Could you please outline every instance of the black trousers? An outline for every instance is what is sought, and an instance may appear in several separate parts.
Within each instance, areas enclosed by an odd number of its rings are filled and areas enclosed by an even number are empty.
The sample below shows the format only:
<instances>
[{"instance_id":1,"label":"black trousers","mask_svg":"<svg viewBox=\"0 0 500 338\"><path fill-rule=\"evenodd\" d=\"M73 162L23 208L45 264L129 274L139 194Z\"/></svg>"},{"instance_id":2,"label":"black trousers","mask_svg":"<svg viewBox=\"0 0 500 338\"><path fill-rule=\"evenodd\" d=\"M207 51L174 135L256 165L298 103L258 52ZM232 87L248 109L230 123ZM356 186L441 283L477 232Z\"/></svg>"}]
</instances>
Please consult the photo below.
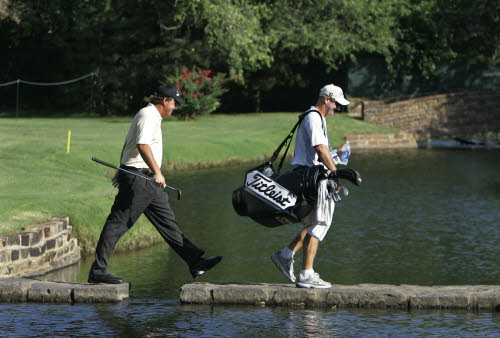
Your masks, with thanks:
<instances>
[{"instance_id":1,"label":"black trousers","mask_svg":"<svg viewBox=\"0 0 500 338\"><path fill-rule=\"evenodd\" d=\"M187 239L179 228L174 214L168 202L168 194L162 188L157 186L151 181L120 171L118 175L119 191L115 198L114 204L102 230L96 249L94 262L90 272L96 275L108 274L108 261L118 241L135 223L143 213L177 254L191 267L200 259L204 252Z\"/></svg>"}]
</instances>

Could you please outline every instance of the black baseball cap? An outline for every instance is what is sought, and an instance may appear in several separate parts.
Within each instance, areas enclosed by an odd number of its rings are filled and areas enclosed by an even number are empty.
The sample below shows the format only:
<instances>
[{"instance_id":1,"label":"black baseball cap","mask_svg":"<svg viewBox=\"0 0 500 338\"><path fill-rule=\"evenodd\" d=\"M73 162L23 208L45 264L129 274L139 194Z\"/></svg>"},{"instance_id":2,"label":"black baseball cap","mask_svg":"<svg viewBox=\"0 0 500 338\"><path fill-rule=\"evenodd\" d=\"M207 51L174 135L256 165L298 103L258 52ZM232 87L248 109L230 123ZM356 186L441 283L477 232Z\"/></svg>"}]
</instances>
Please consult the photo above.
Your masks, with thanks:
<instances>
[{"instance_id":1,"label":"black baseball cap","mask_svg":"<svg viewBox=\"0 0 500 338\"><path fill-rule=\"evenodd\" d=\"M163 84L158 87L157 88L153 94L154 96L161 97L167 97L172 98L179 104L185 104L185 100L180 96L178 89L173 86L167 84Z\"/></svg>"}]
</instances>

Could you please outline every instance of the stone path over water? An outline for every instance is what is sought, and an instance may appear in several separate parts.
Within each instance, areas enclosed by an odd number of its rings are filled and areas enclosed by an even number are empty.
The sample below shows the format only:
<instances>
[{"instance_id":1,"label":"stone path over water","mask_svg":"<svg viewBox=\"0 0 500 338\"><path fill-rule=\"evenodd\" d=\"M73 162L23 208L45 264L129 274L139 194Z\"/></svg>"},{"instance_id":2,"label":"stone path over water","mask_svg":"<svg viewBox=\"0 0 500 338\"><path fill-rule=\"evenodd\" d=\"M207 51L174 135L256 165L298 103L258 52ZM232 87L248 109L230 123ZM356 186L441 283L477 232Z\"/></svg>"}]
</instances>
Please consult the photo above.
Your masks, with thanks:
<instances>
[{"instance_id":1,"label":"stone path over water","mask_svg":"<svg viewBox=\"0 0 500 338\"><path fill-rule=\"evenodd\" d=\"M0 302L44 302L67 303L94 303L117 302L121 301L129 297L129 283L119 284L94 284L80 283L58 282L40 281L35 279L25 278L0 278Z\"/></svg>"},{"instance_id":2,"label":"stone path over water","mask_svg":"<svg viewBox=\"0 0 500 338\"><path fill-rule=\"evenodd\" d=\"M452 286L432 286L364 284L354 285L334 285L329 289L309 289L297 288L294 284L222 283L190 283L182 286L180 296L181 303L216 304L260 305L295 306L322 307L328 308L337 307L380 308L432 309L486 309L494 311L500 311L500 285Z\"/></svg>"}]
</instances>

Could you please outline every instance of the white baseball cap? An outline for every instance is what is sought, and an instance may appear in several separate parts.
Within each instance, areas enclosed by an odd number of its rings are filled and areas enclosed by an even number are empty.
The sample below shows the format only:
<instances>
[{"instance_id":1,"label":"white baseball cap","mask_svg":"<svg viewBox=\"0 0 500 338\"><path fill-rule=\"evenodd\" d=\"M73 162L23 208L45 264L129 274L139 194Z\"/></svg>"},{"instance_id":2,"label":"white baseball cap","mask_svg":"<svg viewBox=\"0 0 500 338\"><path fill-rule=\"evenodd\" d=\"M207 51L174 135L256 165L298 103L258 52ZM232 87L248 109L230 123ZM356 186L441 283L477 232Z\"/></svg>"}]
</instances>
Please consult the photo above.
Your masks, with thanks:
<instances>
[{"instance_id":1,"label":"white baseball cap","mask_svg":"<svg viewBox=\"0 0 500 338\"><path fill-rule=\"evenodd\" d=\"M342 105L348 105L350 102L345 99L341 88L332 84L331 84L324 86L320 91L319 96L329 97L331 99L341 104Z\"/></svg>"}]
</instances>

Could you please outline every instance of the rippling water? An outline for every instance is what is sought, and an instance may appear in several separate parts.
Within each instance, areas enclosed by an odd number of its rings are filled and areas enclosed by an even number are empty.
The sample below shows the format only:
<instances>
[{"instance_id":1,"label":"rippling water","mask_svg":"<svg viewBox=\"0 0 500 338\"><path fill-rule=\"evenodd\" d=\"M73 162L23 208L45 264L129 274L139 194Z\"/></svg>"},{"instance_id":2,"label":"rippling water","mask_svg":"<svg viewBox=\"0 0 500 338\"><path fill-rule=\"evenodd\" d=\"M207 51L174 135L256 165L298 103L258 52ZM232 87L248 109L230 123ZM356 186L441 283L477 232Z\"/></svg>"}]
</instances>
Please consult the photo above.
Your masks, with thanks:
<instances>
[{"instance_id":1,"label":"rippling water","mask_svg":"<svg viewBox=\"0 0 500 338\"><path fill-rule=\"evenodd\" d=\"M333 226L319 249L314 266L324 279L336 284L374 283L432 285L498 284L500 280L500 178L498 174L500 160L499 151L469 150L408 150L400 151L355 153L348 166L360 171L364 182L360 188L349 185L350 193L336 209ZM106 305L0 304L0 332L4 335L169 335L192 336L290 336L373 335L500 336L499 313L455 311L419 311L343 309L315 310L296 308L179 305L179 287L191 280L186 266L165 244L155 247L111 257L111 272L132 283L131 301L122 304ZM183 189L183 201L171 200L182 228L190 239L206 250L208 255L223 254L223 261L199 281L286 283L284 279L271 262L269 256L288 243L300 229L297 224L268 229L236 215L231 207L231 191L243 182L243 173L249 166L178 173L167 178ZM90 260L85 260L76 265L43 277L50 280L86 281ZM301 265L300 253L296 258L296 270Z\"/></svg>"},{"instance_id":2,"label":"rippling water","mask_svg":"<svg viewBox=\"0 0 500 338\"><path fill-rule=\"evenodd\" d=\"M18 304L0 305L0 325L2 336L67 336L71 335L88 336L168 336L203 337L222 336L226 337L245 336L300 336L311 337L344 336L471 336L492 337L500 335L500 315L490 313L474 313L451 311L418 311L412 312L396 310L360 309L338 309L322 310L294 309L274 307L260 307L181 305L172 300L147 299L132 299L128 304L112 305L68 305Z\"/></svg>"}]
</instances>

